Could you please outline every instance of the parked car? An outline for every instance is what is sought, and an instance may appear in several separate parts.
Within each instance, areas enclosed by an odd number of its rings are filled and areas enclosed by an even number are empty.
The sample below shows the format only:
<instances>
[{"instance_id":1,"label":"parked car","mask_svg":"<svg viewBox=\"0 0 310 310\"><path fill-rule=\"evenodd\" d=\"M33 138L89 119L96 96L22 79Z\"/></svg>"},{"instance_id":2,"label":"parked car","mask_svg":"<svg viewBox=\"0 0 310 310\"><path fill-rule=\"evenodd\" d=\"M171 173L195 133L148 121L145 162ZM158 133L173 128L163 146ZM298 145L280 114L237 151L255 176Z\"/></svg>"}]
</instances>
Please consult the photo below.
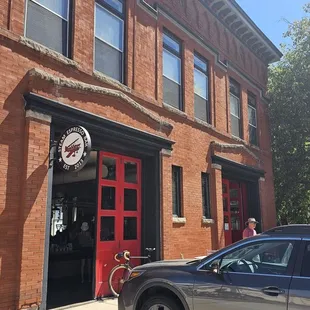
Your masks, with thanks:
<instances>
[{"instance_id":1,"label":"parked car","mask_svg":"<svg viewBox=\"0 0 310 310\"><path fill-rule=\"evenodd\" d=\"M291 225L277 227L257 236L240 241L202 259L188 260L160 261L140 266L133 269L128 281L125 282L119 298L119 310L226 310L250 309L255 310L303 310L310 309L310 225Z\"/></svg>"}]
</instances>

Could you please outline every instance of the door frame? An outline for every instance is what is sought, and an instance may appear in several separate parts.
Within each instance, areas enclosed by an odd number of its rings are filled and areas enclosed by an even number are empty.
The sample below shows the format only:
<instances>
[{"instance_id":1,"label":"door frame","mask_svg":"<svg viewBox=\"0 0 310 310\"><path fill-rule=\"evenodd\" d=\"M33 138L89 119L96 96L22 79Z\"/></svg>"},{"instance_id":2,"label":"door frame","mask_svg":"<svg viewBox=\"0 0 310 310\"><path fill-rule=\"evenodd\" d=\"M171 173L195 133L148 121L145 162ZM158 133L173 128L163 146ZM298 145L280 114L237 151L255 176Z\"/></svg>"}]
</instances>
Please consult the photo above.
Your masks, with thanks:
<instances>
[{"instance_id":1,"label":"door frame","mask_svg":"<svg viewBox=\"0 0 310 310\"><path fill-rule=\"evenodd\" d=\"M222 178L222 187L225 183L227 189L227 193L222 192L222 200L227 199L227 212L226 210L225 212L223 207L224 226L225 246L229 245L233 243L232 230L231 216L230 201L230 183L233 182L238 183L238 193L240 196L239 200L241 205L240 206L240 230L243 231L245 227L245 223L248 213L247 195L246 190L246 182L238 180L235 180L227 178ZM229 230L225 230L225 217L228 217L229 225Z\"/></svg>"}]
</instances>

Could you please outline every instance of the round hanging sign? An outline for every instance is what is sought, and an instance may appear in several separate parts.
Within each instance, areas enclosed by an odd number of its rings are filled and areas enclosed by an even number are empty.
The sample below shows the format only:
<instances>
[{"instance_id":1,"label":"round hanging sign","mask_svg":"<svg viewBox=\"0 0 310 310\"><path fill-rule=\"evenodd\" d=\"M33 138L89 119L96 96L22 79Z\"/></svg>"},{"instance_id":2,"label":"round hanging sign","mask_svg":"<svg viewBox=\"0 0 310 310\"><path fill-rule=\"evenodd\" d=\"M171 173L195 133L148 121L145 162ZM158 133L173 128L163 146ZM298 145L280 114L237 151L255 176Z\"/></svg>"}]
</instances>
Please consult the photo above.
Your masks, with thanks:
<instances>
[{"instance_id":1,"label":"round hanging sign","mask_svg":"<svg viewBox=\"0 0 310 310\"><path fill-rule=\"evenodd\" d=\"M87 162L90 154L91 148L91 139L89 134L87 130L80 126L75 126L67 129L64 132L61 136L57 146L58 163L61 169L65 171L72 172L76 172L82 169Z\"/></svg>"}]
</instances>

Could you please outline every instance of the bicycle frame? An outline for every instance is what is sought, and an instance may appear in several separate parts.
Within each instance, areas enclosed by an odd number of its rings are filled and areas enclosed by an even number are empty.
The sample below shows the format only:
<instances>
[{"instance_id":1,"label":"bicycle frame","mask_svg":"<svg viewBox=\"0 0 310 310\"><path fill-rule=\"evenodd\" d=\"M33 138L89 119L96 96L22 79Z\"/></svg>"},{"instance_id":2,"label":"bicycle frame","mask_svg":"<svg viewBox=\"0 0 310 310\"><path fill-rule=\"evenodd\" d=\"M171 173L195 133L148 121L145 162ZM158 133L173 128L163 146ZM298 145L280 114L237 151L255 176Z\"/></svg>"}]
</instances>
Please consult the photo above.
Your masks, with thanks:
<instances>
[{"instance_id":1,"label":"bicycle frame","mask_svg":"<svg viewBox=\"0 0 310 310\"><path fill-rule=\"evenodd\" d=\"M149 256L130 256L130 259L143 259L148 260L148 264L149 263L153 262L151 260L150 254Z\"/></svg>"}]
</instances>

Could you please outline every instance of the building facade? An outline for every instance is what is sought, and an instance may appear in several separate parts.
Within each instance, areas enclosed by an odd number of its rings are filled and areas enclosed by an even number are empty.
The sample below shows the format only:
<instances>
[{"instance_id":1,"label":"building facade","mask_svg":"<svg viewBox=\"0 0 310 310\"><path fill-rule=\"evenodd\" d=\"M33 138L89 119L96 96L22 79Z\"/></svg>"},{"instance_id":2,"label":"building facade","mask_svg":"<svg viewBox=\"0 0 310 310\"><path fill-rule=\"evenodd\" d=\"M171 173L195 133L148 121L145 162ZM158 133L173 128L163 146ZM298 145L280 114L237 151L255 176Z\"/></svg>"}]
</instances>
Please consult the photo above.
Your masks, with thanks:
<instances>
[{"instance_id":1,"label":"building facade","mask_svg":"<svg viewBox=\"0 0 310 310\"><path fill-rule=\"evenodd\" d=\"M0 166L0 309L47 309L75 302L85 293L88 299L109 295L107 279L110 270L116 263L113 259L115 253L128 248L135 254L144 254L145 247L155 247L154 260L197 256L239 240L247 218L251 216L259 220L259 230L264 230L276 224L271 148L266 92L268 64L280 60L281 54L233 0L126 0L14 0L2 0L0 6L0 85L0 147L2 156ZM68 172L60 169L56 148L65 129L82 126L91 136L91 151L86 166L78 172ZM70 283L80 282L80 275L90 286L74 287L79 294L76 300L64 301ZM92 242L81 250L80 227L86 221Z\"/></svg>"}]
</instances>

